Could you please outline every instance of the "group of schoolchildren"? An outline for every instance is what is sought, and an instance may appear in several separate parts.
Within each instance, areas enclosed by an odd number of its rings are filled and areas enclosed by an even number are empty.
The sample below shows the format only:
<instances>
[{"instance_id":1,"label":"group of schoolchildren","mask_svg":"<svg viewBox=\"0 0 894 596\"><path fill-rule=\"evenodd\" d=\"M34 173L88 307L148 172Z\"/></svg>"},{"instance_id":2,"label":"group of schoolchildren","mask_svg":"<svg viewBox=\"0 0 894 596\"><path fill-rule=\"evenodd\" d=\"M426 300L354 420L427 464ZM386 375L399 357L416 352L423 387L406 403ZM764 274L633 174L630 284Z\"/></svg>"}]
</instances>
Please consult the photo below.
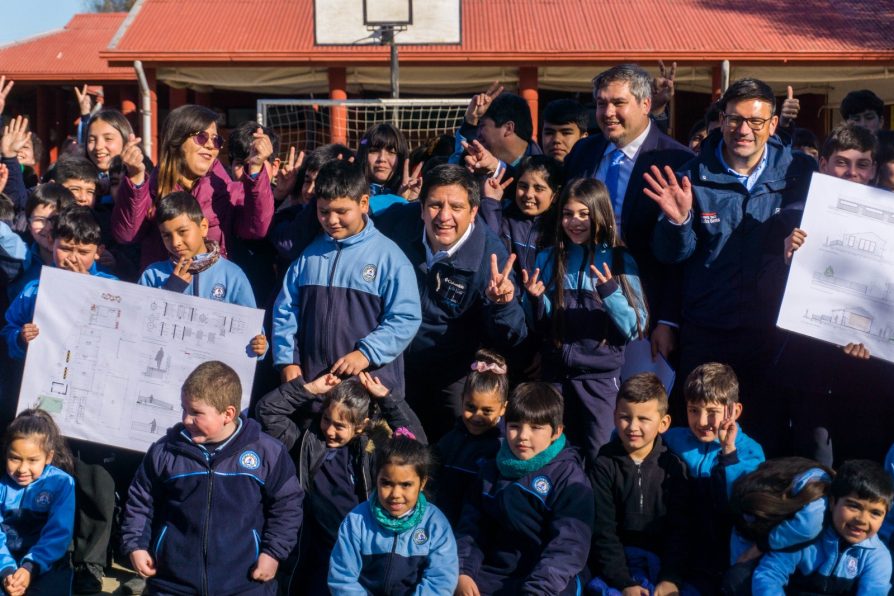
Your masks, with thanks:
<instances>
[{"instance_id":1,"label":"group of schoolchildren","mask_svg":"<svg viewBox=\"0 0 894 596\"><path fill-rule=\"evenodd\" d=\"M41 332L33 322L41 266L50 266L251 307L268 306L271 346L262 330L246 347L260 360L255 403L242 413L240 379L227 364L210 360L193 371L182 387L183 420L113 483L125 497L119 524L120 552L143 579L147 594L624 594L887 594L893 569L883 525L894 493L894 483L883 467L868 460L847 461L837 470L801 457L764 461L764 451L740 426L739 380L728 364L703 363L681 381L687 426L671 427L667 387L651 372L620 379L626 345L652 328L636 261L623 244L611 193L600 179L564 179L561 160L587 129L584 111L563 99L545 109L546 156L531 139L503 153L487 138L521 99L494 87L474 101L454 142L444 139L411 153L399 128L383 123L366 132L357 151L335 144L279 162L274 132L249 122L230 133L230 170L217 159L224 145L215 111L191 104L173 110L163 125L158 166L150 164L125 116L106 107L84 122L81 153L63 156L30 192L16 155L30 137L26 118L7 120L0 143L10 204L0 206L0 260L10 303L2 333L8 358L20 361ZM115 508L106 491L91 491L88 480L103 476L82 462L82 447L62 438L48 413L26 409L7 426L4 443L8 471L0 484L0 577L6 594L69 594L74 569L96 578L97 558L78 557L79 545L102 545L114 524L86 511ZM804 239L793 233L786 243L788 260ZM97 466L118 454L100 449ZM474 176L491 159L493 175ZM478 139L467 142L473 119ZM3 399L15 400L7 381Z\"/></svg>"}]
</instances>

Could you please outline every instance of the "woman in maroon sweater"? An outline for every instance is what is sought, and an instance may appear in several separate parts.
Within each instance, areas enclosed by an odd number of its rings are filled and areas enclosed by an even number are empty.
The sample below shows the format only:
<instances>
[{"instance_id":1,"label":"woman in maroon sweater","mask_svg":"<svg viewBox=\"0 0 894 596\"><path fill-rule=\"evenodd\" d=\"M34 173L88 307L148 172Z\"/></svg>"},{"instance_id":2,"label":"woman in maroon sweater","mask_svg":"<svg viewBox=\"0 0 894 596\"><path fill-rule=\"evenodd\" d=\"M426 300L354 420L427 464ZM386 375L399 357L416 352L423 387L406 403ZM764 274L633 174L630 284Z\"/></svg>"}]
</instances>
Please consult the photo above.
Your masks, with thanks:
<instances>
[{"instance_id":1,"label":"woman in maroon sweater","mask_svg":"<svg viewBox=\"0 0 894 596\"><path fill-rule=\"evenodd\" d=\"M270 139L258 129L246 165L247 171L240 181L233 181L217 159L224 140L218 134L216 112L202 106L186 105L172 111L165 121L161 135L159 165L148 177L138 139L131 135L121 155L128 174L120 185L112 216L112 233L116 240L123 243L141 242L141 266L169 258L153 219L156 200L176 190L187 190L196 197L209 224L208 239L219 242L221 254L227 256L227 238L235 234L242 239L259 239L265 237L273 217L274 203L270 179L263 162L274 152Z\"/></svg>"}]
</instances>

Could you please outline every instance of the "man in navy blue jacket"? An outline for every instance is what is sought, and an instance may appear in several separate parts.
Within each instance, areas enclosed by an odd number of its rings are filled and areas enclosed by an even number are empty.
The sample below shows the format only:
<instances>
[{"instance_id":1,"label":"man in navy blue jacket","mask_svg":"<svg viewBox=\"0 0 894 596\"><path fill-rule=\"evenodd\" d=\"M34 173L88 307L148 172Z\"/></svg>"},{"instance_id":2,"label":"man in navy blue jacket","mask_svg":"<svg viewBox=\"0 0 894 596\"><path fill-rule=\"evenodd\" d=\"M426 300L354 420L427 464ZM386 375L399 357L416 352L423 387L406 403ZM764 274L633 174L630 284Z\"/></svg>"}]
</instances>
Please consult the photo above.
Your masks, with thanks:
<instances>
[{"instance_id":1,"label":"man in navy blue jacket","mask_svg":"<svg viewBox=\"0 0 894 596\"><path fill-rule=\"evenodd\" d=\"M652 76L636 64L621 64L601 73L593 79L597 121L603 133L579 140L565 160L566 179L592 177L606 182L611 197L616 219L620 224L623 239L638 265L655 326L652 332L653 351L660 351L666 358L673 349L674 335L670 328L679 323L680 274L678 268L659 263L651 251L651 241L654 227L660 214L659 207L643 195L644 175L651 165L678 167L693 157L691 151L664 133L650 118L652 103Z\"/></svg>"},{"instance_id":2,"label":"man in navy blue jacket","mask_svg":"<svg viewBox=\"0 0 894 596\"><path fill-rule=\"evenodd\" d=\"M651 168L645 193L658 204L663 213L655 229L652 248L660 262L683 265L683 291L680 378L685 378L697 365L713 360L731 365L741 381L743 400L749 402L748 420L761 422L752 426L759 442L773 445L780 433L766 418L779 419L778 410L756 390L767 368L767 343L773 323L760 306L757 284L769 219L783 208L804 200L815 163L806 154L795 153L775 135L778 119L773 91L766 83L755 79L743 79L733 83L719 101L722 125L703 141L700 155L681 167L679 184L671 167Z\"/></svg>"},{"instance_id":3,"label":"man in navy blue jacket","mask_svg":"<svg viewBox=\"0 0 894 596\"><path fill-rule=\"evenodd\" d=\"M407 400L418 415L432 443L451 429L461 410L461 394L464 381L477 349L484 344L504 351L520 344L527 334L523 310L516 299L513 270L514 256L509 255L501 240L481 221L475 221L480 203L479 187L473 176L460 165L441 165L428 172L423 182L420 202L394 205L376 219L377 228L394 240L407 256L414 267L421 299L422 319L421 327L405 353Z\"/></svg>"}]
</instances>

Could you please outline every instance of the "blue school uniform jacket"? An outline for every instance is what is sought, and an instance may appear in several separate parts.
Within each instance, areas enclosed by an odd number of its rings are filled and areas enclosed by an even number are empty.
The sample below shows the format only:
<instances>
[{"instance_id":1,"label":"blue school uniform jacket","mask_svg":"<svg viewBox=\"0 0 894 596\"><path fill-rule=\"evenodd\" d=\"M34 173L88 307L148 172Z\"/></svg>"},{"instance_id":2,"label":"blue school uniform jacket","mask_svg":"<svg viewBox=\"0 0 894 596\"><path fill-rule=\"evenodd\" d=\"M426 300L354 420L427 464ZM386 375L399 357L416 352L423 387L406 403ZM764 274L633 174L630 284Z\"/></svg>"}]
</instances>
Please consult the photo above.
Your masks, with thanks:
<instances>
[{"instance_id":1,"label":"blue school uniform jacket","mask_svg":"<svg viewBox=\"0 0 894 596\"><path fill-rule=\"evenodd\" d=\"M221 596L276 593L276 582L258 583L250 580L250 572L262 552L283 562L295 546L302 520L302 492L291 459L282 444L262 432L256 421L241 417L237 432L212 452L193 442L181 423L175 426L149 449L130 487L122 525L122 550L127 555L136 550L149 550L158 573L147 581L151 591L167 593Z\"/></svg>"},{"instance_id":2,"label":"blue school uniform jacket","mask_svg":"<svg viewBox=\"0 0 894 596\"><path fill-rule=\"evenodd\" d=\"M34 576L45 572L66 555L73 534L75 505L74 480L70 475L51 465L47 465L39 478L27 486L21 487L5 473L0 481L0 577L5 577L20 567L27 567Z\"/></svg>"},{"instance_id":3,"label":"blue school uniform jacket","mask_svg":"<svg viewBox=\"0 0 894 596\"><path fill-rule=\"evenodd\" d=\"M891 587L892 562L890 553L877 536L873 536L855 545L851 545L843 541L833 527L829 525L815 541L800 550L793 552L771 552L763 556L752 578L752 593L756 596L774 595L786 593L831 594L855 594L859 596L887 595Z\"/></svg>"},{"instance_id":4,"label":"blue school uniform jacket","mask_svg":"<svg viewBox=\"0 0 894 596\"><path fill-rule=\"evenodd\" d=\"M445 515L452 525L456 525L459 521L463 506L468 494L475 489L478 473L484 462L494 459L499 449L502 435L502 423L476 436L468 431L462 420L458 420L456 426L439 440L433 449L434 458L438 468L428 484L433 500Z\"/></svg>"},{"instance_id":5,"label":"blue school uniform jacket","mask_svg":"<svg viewBox=\"0 0 894 596\"><path fill-rule=\"evenodd\" d=\"M419 524L401 533L384 529L375 519L368 500L358 506L342 521L337 542L331 556L328 581L331 592L339 596L348 594L386 596L453 594L458 579L456 544L450 525L435 505L428 504Z\"/></svg>"},{"instance_id":6,"label":"blue school uniform jacket","mask_svg":"<svg viewBox=\"0 0 894 596\"><path fill-rule=\"evenodd\" d=\"M483 344L506 350L519 345L527 335L524 312L517 300L504 304L494 304L485 295L491 274L491 255L495 254L502 269L509 255L499 238L478 220L464 244L451 256L428 265L422 237L425 232L418 201L389 208L377 218L377 225L398 244L410 260L415 271L417 295L421 296L422 323L407 352L407 358L415 365L427 367L426 373L437 379L454 381L468 374L468 363L473 360L475 352ZM429 366L436 361L438 366Z\"/></svg>"},{"instance_id":7,"label":"blue school uniform jacket","mask_svg":"<svg viewBox=\"0 0 894 596\"><path fill-rule=\"evenodd\" d=\"M555 348L551 318L555 316L556 306L554 302L556 286L560 282L555 278L553 248L538 253L536 264L547 290L540 298L532 300L535 319L539 321L546 338L545 359L567 373L578 375L587 374L596 377L616 376L624 361L624 346L638 335L640 330L645 331L647 314L644 308L635 309L631 306L620 285L614 277L601 285L589 267L593 263L602 274L607 263L614 276L625 272L634 295L635 303L642 304L642 292L635 263L630 255L604 245L594 246L593 260L588 260L584 246L569 243L567 250L567 267L563 282L564 294L564 317L562 347Z\"/></svg>"},{"instance_id":8,"label":"blue school uniform jacket","mask_svg":"<svg viewBox=\"0 0 894 596\"><path fill-rule=\"evenodd\" d=\"M1 333L7 345L8 356L18 360L24 359L26 351L26 345L20 342L19 335L23 326L33 321L36 302L39 285L39 278L26 285L7 310L5 315L6 323ZM117 279L117 277L98 271L95 262L87 273L94 276L109 279Z\"/></svg>"},{"instance_id":9,"label":"blue school uniform jacket","mask_svg":"<svg viewBox=\"0 0 894 596\"><path fill-rule=\"evenodd\" d=\"M21 280L23 271L27 269L32 261L32 252L18 234L4 222L0 221L0 287L5 287L10 300L15 298L21 289L14 290L14 282Z\"/></svg>"},{"instance_id":10,"label":"blue school uniform jacket","mask_svg":"<svg viewBox=\"0 0 894 596\"><path fill-rule=\"evenodd\" d=\"M314 379L324 373L341 357L357 349L369 360L384 385L399 394L403 394L403 352L415 336L421 321L420 302L412 267L404 254L367 219L362 232L338 241L320 233L289 268L273 310L273 349L275 365L300 364L305 378Z\"/></svg>"},{"instance_id":11,"label":"blue school uniform jacket","mask_svg":"<svg viewBox=\"0 0 894 596\"><path fill-rule=\"evenodd\" d=\"M170 259L150 264L143 272L138 283L149 287L166 289L176 292L232 304L255 308L256 304L250 283L241 267L222 257L204 271L192 275L192 279L188 284L173 274L174 264Z\"/></svg>"},{"instance_id":12,"label":"blue school uniform jacket","mask_svg":"<svg viewBox=\"0 0 894 596\"><path fill-rule=\"evenodd\" d=\"M693 500L693 525L695 533L691 543L702 564L724 570L730 563L730 546L732 527L732 520L728 510L728 504L736 478L755 470L765 459L761 446L742 431L739 426L735 444L736 450L728 455L723 455L719 439L709 443L700 442L688 427L676 427L668 430L663 436L664 442L674 454L681 458L686 466L690 480Z\"/></svg>"},{"instance_id":13,"label":"blue school uniform jacket","mask_svg":"<svg viewBox=\"0 0 894 596\"><path fill-rule=\"evenodd\" d=\"M488 461L482 466L476 492L465 505L456 531L461 573L473 578L482 594L537 594L548 595L581 593L582 585L578 576L585 568L590 547L594 512L594 496L577 449L566 447L547 465L517 480L504 479L499 473L495 461Z\"/></svg>"},{"instance_id":14,"label":"blue school uniform jacket","mask_svg":"<svg viewBox=\"0 0 894 596\"><path fill-rule=\"evenodd\" d=\"M662 216L654 229L653 249L658 260L664 263L683 263L683 321L712 329L731 329L760 326L763 322L763 309L758 308L757 280L762 264L762 252L771 216L787 206L804 200L816 162L804 154L796 153L777 136L770 137L766 145L767 164L749 192L718 158L718 148L723 136L717 131L704 140L700 154L682 167L677 176L688 176L692 184L693 205L689 218L681 225L675 225Z\"/></svg>"},{"instance_id":15,"label":"blue school uniform jacket","mask_svg":"<svg viewBox=\"0 0 894 596\"><path fill-rule=\"evenodd\" d=\"M533 274L536 256L541 247L542 227L547 214L530 217L521 212L514 199L502 202L486 198L482 198L479 214L491 230L501 238L509 251L517 255L516 271L524 269Z\"/></svg>"}]
</instances>

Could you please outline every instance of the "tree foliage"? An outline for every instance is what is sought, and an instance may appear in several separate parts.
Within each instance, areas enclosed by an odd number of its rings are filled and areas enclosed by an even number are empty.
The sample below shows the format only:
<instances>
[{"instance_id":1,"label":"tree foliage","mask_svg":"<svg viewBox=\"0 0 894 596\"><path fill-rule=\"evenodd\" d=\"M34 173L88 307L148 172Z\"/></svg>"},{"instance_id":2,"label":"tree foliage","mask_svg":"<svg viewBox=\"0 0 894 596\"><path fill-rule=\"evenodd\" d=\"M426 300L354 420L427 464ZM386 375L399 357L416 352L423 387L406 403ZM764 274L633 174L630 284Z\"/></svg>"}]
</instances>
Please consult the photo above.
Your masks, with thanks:
<instances>
[{"instance_id":1,"label":"tree foliage","mask_svg":"<svg viewBox=\"0 0 894 596\"><path fill-rule=\"evenodd\" d=\"M130 10L136 0L84 0L85 9L90 12L126 12Z\"/></svg>"}]
</instances>

